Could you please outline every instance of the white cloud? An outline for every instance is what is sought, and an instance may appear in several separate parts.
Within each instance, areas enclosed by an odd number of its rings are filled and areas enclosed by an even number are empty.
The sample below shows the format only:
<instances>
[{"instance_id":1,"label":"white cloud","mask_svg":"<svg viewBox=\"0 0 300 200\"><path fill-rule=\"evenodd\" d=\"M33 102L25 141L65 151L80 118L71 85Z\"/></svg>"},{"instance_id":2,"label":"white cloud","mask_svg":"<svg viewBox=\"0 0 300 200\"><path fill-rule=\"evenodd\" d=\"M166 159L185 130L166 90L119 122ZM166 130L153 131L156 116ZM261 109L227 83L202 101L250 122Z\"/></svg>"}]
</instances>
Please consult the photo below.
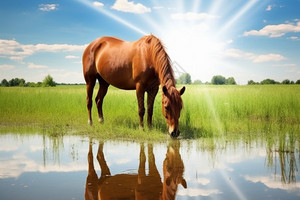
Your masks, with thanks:
<instances>
[{"instance_id":1,"label":"white cloud","mask_svg":"<svg viewBox=\"0 0 300 200\"><path fill-rule=\"evenodd\" d=\"M296 24L288 23L284 24L272 25L268 25L266 26L260 30L253 30L245 32L244 33L243 35L246 36L267 36L271 38L277 37L281 37L287 33L295 32L293 33L300 32L300 22L299 22Z\"/></svg>"},{"instance_id":2,"label":"white cloud","mask_svg":"<svg viewBox=\"0 0 300 200\"><path fill-rule=\"evenodd\" d=\"M31 69L44 69L49 67L45 65L38 65L33 63L29 63L28 68Z\"/></svg>"},{"instance_id":3,"label":"white cloud","mask_svg":"<svg viewBox=\"0 0 300 200\"><path fill-rule=\"evenodd\" d=\"M299 37L295 36L291 36L289 37L286 38L288 39L296 41L299 40Z\"/></svg>"},{"instance_id":4,"label":"white cloud","mask_svg":"<svg viewBox=\"0 0 300 200\"><path fill-rule=\"evenodd\" d=\"M57 10L59 5L60 4L40 4L39 6L39 10L47 12Z\"/></svg>"},{"instance_id":5,"label":"white cloud","mask_svg":"<svg viewBox=\"0 0 300 200\"><path fill-rule=\"evenodd\" d=\"M174 19L193 20L198 20L209 19L218 18L218 16L213 15L206 13L186 12L188 13L176 13L171 15L171 18Z\"/></svg>"},{"instance_id":6,"label":"white cloud","mask_svg":"<svg viewBox=\"0 0 300 200\"><path fill-rule=\"evenodd\" d=\"M297 65L293 63L286 63L284 64L274 64L271 66L278 67L296 67Z\"/></svg>"},{"instance_id":7,"label":"white cloud","mask_svg":"<svg viewBox=\"0 0 300 200\"><path fill-rule=\"evenodd\" d=\"M133 1L123 0L116 0L116 1L112 7L111 8L119 11L132 13L136 13L140 14L142 13L151 12L151 9L147 7L140 3L135 4Z\"/></svg>"},{"instance_id":8,"label":"white cloud","mask_svg":"<svg viewBox=\"0 0 300 200\"><path fill-rule=\"evenodd\" d=\"M131 160L127 158L122 158L115 161L115 163L119 165L129 163Z\"/></svg>"},{"instance_id":9,"label":"white cloud","mask_svg":"<svg viewBox=\"0 0 300 200\"><path fill-rule=\"evenodd\" d=\"M79 58L79 56L69 55L65 56L66 59L75 59Z\"/></svg>"},{"instance_id":10,"label":"white cloud","mask_svg":"<svg viewBox=\"0 0 300 200\"><path fill-rule=\"evenodd\" d=\"M266 9L266 11L271 11L273 7L272 5L268 5Z\"/></svg>"},{"instance_id":11,"label":"white cloud","mask_svg":"<svg viewBox=\"0 0 300 200\"><path fill-rule=\"evenodd\" d=\"M177 194L180 196L188 196L192 197L201 196L210 196L214 194L221 194L222 192L216 189L204 189L192 188L189 188L185 189L179 190Z\"/></svg>"},{"instance_id":12,"label":"white cloud","mask_svg":"<svg viewBox=\"0 0 300 200\"><path fill-rule=\"evenodd\" d=\"M34 44L36 45L31 44L25 45L18 42L14 40L1 40L0 38L0 56L3 57L7 57L12 60L17 61L22 61L24 58L34 54L34 53L41 52L67 52L78 51L82 51L85 49L86 45L81 45L61 44Z\"/></svg>"},{"instance_id":13,"label":"white cloud","mask_svg":"<svg viewBox=\"0 0 300 200\"><path fill-rule=\"evenodd\" d=\"M229 49L225 50L224 55L226 57L237 59L242 59L249 60L255 63L267 62L274 61L281 61L286 59L285 57L279 54L272 54L274 53L267 54L263 54L259 55L249 52L245 52L241 50L232 48L233 49Z\"/></svg>"},{"instance_id":14,"label":"white cloud","mask_svg":"<svg viewBox=\"0 0 300 200\"><path fill-rule=\"evenodd\" d=\"M283 56L279 54L266 54L264 55L257 55L255 59L252 61L255 63L265 62L274 61L279 61L287 59Z\"/></svg>"},{"instance_id":15,"label":"white cloud","mask_svg":"<svg viewBox=\"0 0 300 200\"><path fill-rule=\"evenodd\" d=\"M94 6L99 7L104 7L104 4L103 3L98 1L94 1L93 4Z\"/></svg>"},{"instance_id":16,"label":"white cloud","mask_svg":"<svg viewBox=\"0 0 300 200\"><path fill-rule=\"evenodd\" d=\"M165 8L162 6L154 6L153 9L158 10Z\"/></svg>"},{"instance_id":17,"label":"white cloud","mask_svg":"<svg viewBox=\"0 0 300 200\"><path fill-rule=\"evenodd\" d=\"M262 183L269 188L275 189L290 190L300 189L300 185L299 183L291 184L283 184L280 180L281 177L278 175L275 176L275 178L270 176L255 176L245 175L244 178L249 181L256 183L260 182L261 183Z\"/></svg>"},{"instance_id":18,"label":"white cloud","mask_svg":"<svg viewBox=\"0 0 300 200\"><path fill-rule=\"evenodd\" d=\"M0 70L7 70L15 68L15 66L14 65L2 64L4 65L0 65Z\"/></svg>"},{"instance_id":19,"label":"white cloud","mask_svg":"<svg viewBox=\"0 0 300 200\"><path fill-rule=\"evenodd\" d=\"M196 179L197 183L199 183L203 185L208 185L210 182L211 181L207 178L198 178Z\"/></svg>"}]
</instances>

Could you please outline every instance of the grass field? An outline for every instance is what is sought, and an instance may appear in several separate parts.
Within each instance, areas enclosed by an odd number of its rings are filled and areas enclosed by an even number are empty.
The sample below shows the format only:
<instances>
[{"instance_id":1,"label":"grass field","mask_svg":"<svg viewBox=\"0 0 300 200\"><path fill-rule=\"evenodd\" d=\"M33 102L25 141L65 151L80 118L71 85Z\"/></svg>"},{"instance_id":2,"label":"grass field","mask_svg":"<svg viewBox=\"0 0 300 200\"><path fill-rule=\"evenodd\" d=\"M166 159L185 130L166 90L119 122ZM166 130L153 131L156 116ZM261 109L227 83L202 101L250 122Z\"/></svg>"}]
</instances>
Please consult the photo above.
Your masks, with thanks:
<instances>
[{"instance_id":1,"label":"grass field","mask_svg":"<svg viewBox=\"0 0 300 200\"><path fill-rule=\"evenodd\" d=\"M137 138L158 140L166 137L167 126L161 111L161 91L157 96L154 107L153 122L154 127L150 131L145 125L145 130L140 130L138 124L137 103L135 91L125 91L110 87L104 100L103 111L105 120L104 124L98 124L96 104L93 104L93 117L94 123L93 127L88 126L87 121L86 97L85 86L59 86L51 88L0 87L0 131L5 132L31 129L52 134L85 134L108 138L120 138L133 139ZM184 104L180 120L181 137L186 138L215 137L233 135L243 137L250 137L254 135L263 135L270 138L275 134L289 133L298 138L300 134L300 85L265 85L243 86L200 86L192 85L187 87L185 94L182 96ZM96 94L97 87L95 88L94 97ZM144 120L146 121L146 114Z\"/></svg>"}]
</instances>

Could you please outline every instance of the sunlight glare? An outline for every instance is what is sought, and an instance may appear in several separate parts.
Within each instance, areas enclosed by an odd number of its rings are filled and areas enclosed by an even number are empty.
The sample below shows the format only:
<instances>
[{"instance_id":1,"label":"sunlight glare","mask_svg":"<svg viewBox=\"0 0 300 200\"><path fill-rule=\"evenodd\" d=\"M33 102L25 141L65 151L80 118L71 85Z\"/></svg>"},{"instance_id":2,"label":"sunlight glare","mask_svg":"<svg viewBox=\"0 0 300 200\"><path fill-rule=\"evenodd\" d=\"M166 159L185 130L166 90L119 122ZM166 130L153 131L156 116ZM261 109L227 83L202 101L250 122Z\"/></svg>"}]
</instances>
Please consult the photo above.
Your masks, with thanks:
<instances>
[{"instance_id":1,"label":"sunlight glare","mask_svg":"<svg viewBox=\"0 0 300 200\"><path fill-rule=\"evenodd\" d=\"M214 68L219 67L220 63L226 43L219 41L214 35L209 24L210 23L201 22L200 23L191 25L183 23L181 26L172 25L172 24L165 25L166 28L159 34L166 47L168 53L173 61L175 61L178 63L192 75L198 74L201 80L209 81L213 74L215 73Z\"/></svg>"}]
</instances>

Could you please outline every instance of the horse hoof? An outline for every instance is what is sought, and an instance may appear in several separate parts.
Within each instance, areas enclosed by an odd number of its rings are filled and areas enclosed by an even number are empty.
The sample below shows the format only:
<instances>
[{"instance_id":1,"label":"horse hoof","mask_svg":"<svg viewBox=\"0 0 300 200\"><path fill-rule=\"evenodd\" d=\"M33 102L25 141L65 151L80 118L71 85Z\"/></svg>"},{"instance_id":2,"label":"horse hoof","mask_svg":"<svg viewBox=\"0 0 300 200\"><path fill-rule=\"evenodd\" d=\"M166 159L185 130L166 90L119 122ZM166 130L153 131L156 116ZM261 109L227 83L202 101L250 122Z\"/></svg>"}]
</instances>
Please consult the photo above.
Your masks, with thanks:
<instances>
[{"instance_id":1,"label":"horse hoof","mask_svg":"<svg viewBox=\"0 0 300 200\"><path fill-rule=\"evenodd\" d=\"M99 123L103 123L104 122L104 118L102 117L100 118L99 119Z\"/></svg>"},{"instance_id":2,"label":"horse hoof","mask_svg":"<svg viewBox=\"0 0 300 200\"><path fill-rule=\"evenodd\" d=\"M88 123L91 127L93 124L92 120L88 120Z\"/></svg>"},{"instance_id":3,"label":"horse hoof","mask_svg":"<svg viewBox=\"0 0 300 200\"><path fill-rule=\"evenodd\" d=\"M139 129L141 130L145 130L144 129L143 125L139 125Z\"/></svg>"}]
</instances>

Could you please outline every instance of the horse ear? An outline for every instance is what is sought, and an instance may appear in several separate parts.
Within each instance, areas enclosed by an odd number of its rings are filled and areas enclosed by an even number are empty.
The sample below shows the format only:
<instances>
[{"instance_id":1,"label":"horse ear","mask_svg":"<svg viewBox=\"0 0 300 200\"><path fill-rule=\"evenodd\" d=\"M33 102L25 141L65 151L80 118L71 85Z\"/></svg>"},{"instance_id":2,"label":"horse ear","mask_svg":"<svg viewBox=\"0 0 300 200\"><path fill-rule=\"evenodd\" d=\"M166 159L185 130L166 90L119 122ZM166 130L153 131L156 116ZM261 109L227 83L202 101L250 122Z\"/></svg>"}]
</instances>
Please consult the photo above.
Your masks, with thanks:
<instances>
[{"instance_id":1,"label":"horse ear","mask_svg":"<svg viewBox=\"0 0 300 200\"><path fill-rule=\"evenodd\" d=\"M163 90L164 95L167 95L168 94L168 90L167 90L166 86L163 86L162 90Z\"/></svg>"},{"instance_id":2,"label":"horse ear","mask_svg":"<svg viewBox=\"0 0 300 200\"><path fill-rule=\"evenodd\" d=\"M183 86L182 89L181 88L179 92L181 96L185 91L185 86Z\"/></svg>"},{"instance_id":3,"label":"horse ear","mask_svg":"<svg viewBox=\"0 0 300 200\"><path fill-rule=\"evenodd\" d=\"M185 179L183 178L181 182L181 185L186 189L187 188L187 184Z\"/></svg>"},{"instance_id":4,"label":"horse ear","mask_svg":"<svg viewBox=\"0 0 300 200\"><path fill-rule=\"evenodd\" d=\"M153 37L151 36L153 35L149 35L148 37L147 35L146 41L149 45Z\"/></svg>"}]
</instances>

